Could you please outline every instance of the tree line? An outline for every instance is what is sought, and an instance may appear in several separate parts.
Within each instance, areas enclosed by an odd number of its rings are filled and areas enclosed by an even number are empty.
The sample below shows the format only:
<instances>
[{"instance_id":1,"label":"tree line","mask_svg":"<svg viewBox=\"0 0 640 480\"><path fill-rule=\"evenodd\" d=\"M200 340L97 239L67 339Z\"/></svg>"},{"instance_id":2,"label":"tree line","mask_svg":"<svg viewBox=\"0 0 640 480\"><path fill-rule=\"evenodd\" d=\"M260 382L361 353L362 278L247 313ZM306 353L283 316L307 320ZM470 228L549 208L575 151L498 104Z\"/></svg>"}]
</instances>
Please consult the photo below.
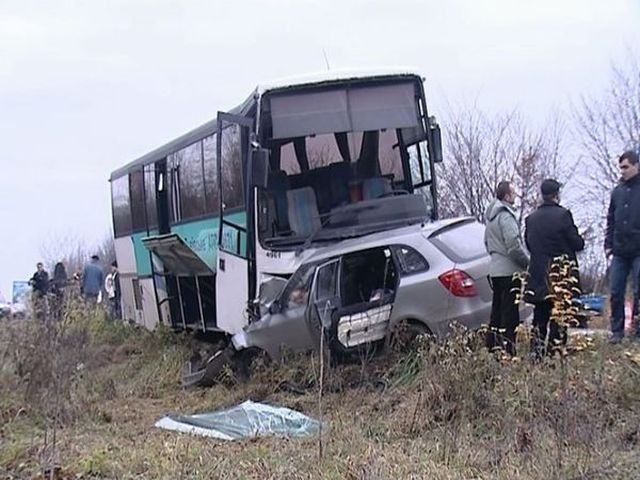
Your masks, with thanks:
<instances>
[{"instance_id":1,"label":"tree line","mask_svg":"<svg viewBox=\"0 0 640 480\"><path fill-rule=\"evenodd\" d=\"M510 180L520 195L517 210L520 222L539 205L539 185L544 178L555 178L564 185L561 203L571 210L588 245L580 259L584 290L598 290L603 286L606 263L603 251L605 222L610 193L618 181L617 159L624 150L640 148L640 66L630 58L625 64L612 66L608 86L596 96L582 96L571 104L569 111L564 113L554 112L542 127L536 127L518 110L490 115L482 111L477 105L465 106L451 109L443 127L445 134L445 151L444 162L438 166L439 202L442 217L461 216L472 216L482 222L486 207L493 197L496 184L502 180Z\"/></svg>"}]
</instances>

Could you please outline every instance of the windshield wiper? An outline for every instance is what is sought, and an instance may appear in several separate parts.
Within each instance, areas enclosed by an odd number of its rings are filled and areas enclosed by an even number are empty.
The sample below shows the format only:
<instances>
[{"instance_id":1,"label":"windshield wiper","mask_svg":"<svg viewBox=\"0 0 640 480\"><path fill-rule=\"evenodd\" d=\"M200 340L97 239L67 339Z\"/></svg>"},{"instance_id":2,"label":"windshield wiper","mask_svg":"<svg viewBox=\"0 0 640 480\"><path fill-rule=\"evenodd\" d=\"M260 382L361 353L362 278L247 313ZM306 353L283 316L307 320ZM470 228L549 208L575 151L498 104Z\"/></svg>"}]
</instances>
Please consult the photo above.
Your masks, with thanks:
<instances>
[{"instance_id":1,"label":"windshield wiper","mask_svg":"<svg viewBox=\"0 0 640 480\"><path fill-rule=\"evenodd\" d=\"M305 250L306 250L317 235L326 225L331 218L336 215L342 213L346 210L351 210L356 213L367 210L379 208L376 204L370 205L363 205L359 206L352 204L345 204L327 214L324 219L321 219L321 225L312 231L301 246L296 250L295 255L298 256Z\"/></svg>"}]
</instances>

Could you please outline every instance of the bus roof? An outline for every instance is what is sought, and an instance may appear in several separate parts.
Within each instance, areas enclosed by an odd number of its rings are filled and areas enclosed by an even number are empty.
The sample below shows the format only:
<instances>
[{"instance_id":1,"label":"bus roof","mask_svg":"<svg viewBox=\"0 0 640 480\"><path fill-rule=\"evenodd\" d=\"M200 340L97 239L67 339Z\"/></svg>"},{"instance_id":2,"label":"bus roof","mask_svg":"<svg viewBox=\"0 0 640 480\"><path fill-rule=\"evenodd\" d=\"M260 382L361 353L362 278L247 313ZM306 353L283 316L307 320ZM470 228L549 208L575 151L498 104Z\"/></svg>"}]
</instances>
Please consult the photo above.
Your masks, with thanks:
<instances>
[{"instance_id":1,"label":"bus roof","mask_svg":"<svg viewBox=\"0 0 640 480\"><path fill-rule=\"evenodd\" d=\"M371 79L402 76L413 77L420 77L415 71L409 68L389 67L388 68L366 69L350 69L334 70L284 78L259 84L247 99L241 104L229 111L229 113L240 115L248 113L258 98L268 92L315 85L321 85L330 83L361 79ZM211 135L217 131L217 117L190 131L119 168L111 173L110 181L120 177L147 164L152 163L193 143L207 136Z\"/></svg>"},{"instance_id":2,"label":"bus roof","mask_svg":"<svg viewBox=\"0 0 640 480\"><path fill-rule=\"evenodd\" d=\"M259 84L256 89L256 93L261 95L270 91L312 85L320 85L325 83L340 82L368 78L400 76L411 76L415 77L419 76L414 69L399 67L386 67L388 68L364 69L342 69L325 71L297 76L287 77Z\"/></svg>"},{"instance_id":3,"label":"bus roof","mask_svg":"<svg viewBox=\"0 0 640 480\"><path fill-rule=\"evenodd\" d=\"M217 130L217 117L190 131L140 157L111 173L110 180L113 180L126 174L133 170L139 169L145 165L156 161L216 132ZM229 113L240 115L249 111L255 101L253 94L240 105L230 110Z\"/></svg>"}]
</instances>

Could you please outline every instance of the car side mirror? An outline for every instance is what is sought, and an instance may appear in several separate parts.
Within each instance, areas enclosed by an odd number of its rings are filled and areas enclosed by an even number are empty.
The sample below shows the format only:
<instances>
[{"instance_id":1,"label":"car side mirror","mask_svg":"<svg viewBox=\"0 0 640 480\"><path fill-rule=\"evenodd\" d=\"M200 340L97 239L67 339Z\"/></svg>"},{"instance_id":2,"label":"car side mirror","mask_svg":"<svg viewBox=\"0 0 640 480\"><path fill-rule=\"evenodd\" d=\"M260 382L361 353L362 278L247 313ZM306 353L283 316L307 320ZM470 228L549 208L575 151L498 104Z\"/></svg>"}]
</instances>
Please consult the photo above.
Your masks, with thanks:
<instances>
[{"instance_id":1,"label":"car side mirror","mask_svg":"<svg viewBox=\"0 0 640 480\"><path fill-rule=\"evenodd\" d=\"M443 160L442 144L441 129L434 116L429 117L429 121L430 137L432 145L431 146L433 155L433 159L435 163L441 163Z\"/></svg>"},{"instance_id":2,"label":"car side mirror","mask_svg":"<svg viewBox=\"0 0 640 480\"><path fill-rule=\"evenodd\" d=\"M252 150L251 157L251 176L252 174L251 184L253 187L266 188L268 179L269 167L269 150L262 148L256 148Z\"/></svg>"}]
</instances>

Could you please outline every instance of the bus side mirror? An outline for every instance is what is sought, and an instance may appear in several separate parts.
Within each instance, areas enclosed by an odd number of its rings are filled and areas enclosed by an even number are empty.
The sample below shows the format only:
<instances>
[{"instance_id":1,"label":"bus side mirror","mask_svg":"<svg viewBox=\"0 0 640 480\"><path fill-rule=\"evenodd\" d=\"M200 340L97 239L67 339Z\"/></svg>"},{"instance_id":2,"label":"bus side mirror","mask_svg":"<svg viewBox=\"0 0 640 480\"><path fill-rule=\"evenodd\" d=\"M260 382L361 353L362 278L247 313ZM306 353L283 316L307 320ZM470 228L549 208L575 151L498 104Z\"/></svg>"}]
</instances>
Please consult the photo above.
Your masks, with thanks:
<instances>
[{"instance_id":1,"label":"bus side mirror","mask_svg":"<svg viewBox=\"0 0 640 480\"><path fill-rule=\"evenodd\" d=\"M276 314L281 313L283 309L279 299L275 299L269 306L268 309L269 314Z\"/></svg>"},{"instance_id":2,"label":"bus side mirror","mask_svg":"<svg viewBox=\"0 0 640 480\"><path fill-rule=\"evenodd\" d=\"M429 126L431 134L432 148L434 159L433 159L435 163L439 163L443 161L442 144L441 132L440 127L433 115L429 119Z\"/></svg>"},{"instance_id":3,"label":"bus side mirror","mask_svg":"<svg viewBox=\"0 0 640 480\"><path fill-rule=\"evenodd\" d=\"M269 167L269 150L262 148L256 148L252 150L251 159L252 186L255 187L266 188L267 186Z\"/></svg>"}]
</instances>

